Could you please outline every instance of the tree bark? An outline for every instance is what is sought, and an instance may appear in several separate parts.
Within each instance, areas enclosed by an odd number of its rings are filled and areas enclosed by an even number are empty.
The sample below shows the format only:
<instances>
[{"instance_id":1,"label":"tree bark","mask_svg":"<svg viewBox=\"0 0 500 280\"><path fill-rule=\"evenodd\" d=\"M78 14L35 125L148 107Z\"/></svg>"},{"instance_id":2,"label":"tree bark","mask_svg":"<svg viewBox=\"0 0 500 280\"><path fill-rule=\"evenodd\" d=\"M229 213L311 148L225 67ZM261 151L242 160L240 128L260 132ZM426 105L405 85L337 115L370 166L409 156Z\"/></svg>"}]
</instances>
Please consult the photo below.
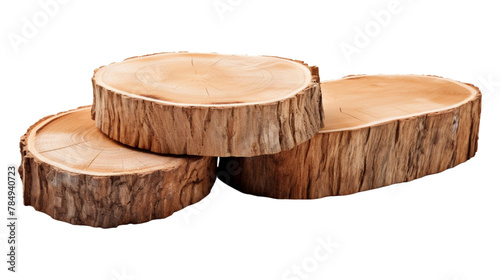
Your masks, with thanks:
<instances>
[{"instance_id":1,"label":"tree bark","mask_svg":"<svg viewBox=\"0 0 500 280\"><path fill-rule=\"evenodd\" d=\"M47 117L34 124L21 139L20 145L22 160L19 172L24 186L24 203L56 219L73 224L107 228L130 223L140 223L169 216L176 211L199 201L208 194L215 180L216 159L209 157L171 157L153 154L124 146L108 138L97 129L90 117L90 107L82 107L78 109Z\"/></svg>"},{"instance_id":2,"label":"tree bark","mask_svg":"<svg viewBox=\"0 0 500 280\"><path fill-rule=\"evenodd\" d=\"M212 54L164 53L133 58L103 67L95 71L93 79L94 99L92 114L98 128L111 138L124 144L164 154L183 154L209 156L251 156L275 153L290 149L313 137L323 125L323 114L318 72L317 68L308 66L302 62L272 57L228 56Z\"/></svg>"},{"instance_id":3,"label":"tree bark","mask_svg":"<svg viewBox=\"0 0 500 280\"><path fill-rule=\"evenodd\" d=\"M350 76L340 80L328 82L322 84L326 118L324 129L312 139L290 150L275 154L248 158L222 158L219 169L224 170L231 169L232 173L218 172L227 175L223 179L228 184L245 193L276 198L302 199L351 194L397 183L409 181L423 176L440 172L464 162L475 155L477 147L481 105L481 94L476 87L446 79L429 76L413 76Z\"/></svg>"}]
</instances>

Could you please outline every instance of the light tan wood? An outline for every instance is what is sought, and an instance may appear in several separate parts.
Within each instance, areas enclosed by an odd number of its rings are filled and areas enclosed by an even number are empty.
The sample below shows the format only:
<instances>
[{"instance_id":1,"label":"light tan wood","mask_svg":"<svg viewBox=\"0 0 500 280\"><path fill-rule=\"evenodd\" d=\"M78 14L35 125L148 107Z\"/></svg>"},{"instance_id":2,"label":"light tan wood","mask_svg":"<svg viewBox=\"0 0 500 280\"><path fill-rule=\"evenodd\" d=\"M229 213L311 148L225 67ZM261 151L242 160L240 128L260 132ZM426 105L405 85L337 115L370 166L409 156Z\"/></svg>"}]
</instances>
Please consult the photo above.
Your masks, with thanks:
<instances>
[{"instance_id":1,"label":"light tan wood","mask_svg":"<svg viewBox=\"0 0 500 280\"><path fill-rule=\"evenodd\" d=\"M194 53L163 53L129 59L96 69L93 79L94 91L93 117L98 127L109 137L127 145L165 154L183 154L213 156L249 156L274 153L292 148L314 136L324 124L317 67L308 66L302 62L273 57L261 57Z\"/></svg>"},{"instance_id":2,"label":"light tan wood","mask_svg":"<svg viewBox=\"0 0 500 280\"><path fill-rule=\"evenodd\" d=\"M341 80L323 83L322 87L325 93L323 97L324 106L328 111L325 115L325 127L319 132L323 133L336 131L349 130L371 126L404 118L436 112L441 112L458 106L473 99L476 95L477 91L459 82L432 76L406 75L366 76L349 76Z\"/></svg>"},{"instance_id":3,"label":"light tan wood","mask_svg":"<svg viewBox=\"0 0 500 280\"><path fill-rule=\"evenodd\" d=\"M195 157L165 156L130 148L106 137L95 125L91 118L91 108L88 106L44 118L30 128L21 139L21 148L22 160L20 172L24 187L24 203L56 219L72 223L106 228L131 223L140 223L169 216L174 212L200 200L208 194L214 182L216 163L216 159L208 157Z\"/></svg>"},{"instance_id":4,"label":"light tan wood","mask_svg":"<svg viewBox=\"0 0 500 280\"><path fill-rule=\"evenodd\" d=\"M222 158L220 165L221 170L231 169L231 172L220 172L228 184L245 193L280 198L288 198L299 199L351 194L396 183L408 181L453 167L473 157L477 150L477 146L481 104L481 95L478 89L474 86L434 76L400 75L383 75L367 76L349 76L340 80L322 83L323 99L325 110L325 127L315 137L291 150L275 154L248 158Z\"/></svg>"}]
</instances>

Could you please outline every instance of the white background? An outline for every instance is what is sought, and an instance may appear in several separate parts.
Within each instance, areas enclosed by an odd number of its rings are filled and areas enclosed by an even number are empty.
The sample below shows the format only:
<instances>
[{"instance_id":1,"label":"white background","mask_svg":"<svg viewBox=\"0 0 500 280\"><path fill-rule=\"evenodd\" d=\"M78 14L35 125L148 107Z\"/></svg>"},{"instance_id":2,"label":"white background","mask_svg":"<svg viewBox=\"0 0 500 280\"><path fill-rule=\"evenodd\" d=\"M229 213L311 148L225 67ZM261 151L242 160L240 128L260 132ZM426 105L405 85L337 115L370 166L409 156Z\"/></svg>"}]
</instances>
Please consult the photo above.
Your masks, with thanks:
<instances>
[{"instance_id":1,"label":"white background","mask_svg":"<svg viewBox=\"0 0 500 280\"><path fill-rule=\"evenodd\" d=\"M91 78L94 68L132 56L167 51L193 51L229 54L273 55L303 60L310 64L319 66L322 80L336 79L349 74L405 73L438 75L476 84L484 94L478 153L473 159L455 168L411 182L348 196L306 201L275 200L244 195L219 182L205 200L166 219L104 230L58 222L30 207L19 205L18 274L8 273L6 262L0 265L0 279L364 279L424 279L431 280L500 279L500 206L499 159L500 75L499 8L494 1L419 1L401 0L388 10L390 0L364 1L312 1L228 0L178 1L71 1L58 5L44 23L44 10L36 0L2 1L0 5L1 87L2 91L1 130L1 182L0 217L6 216L6 166L20 163L19 138L29 126L44 116L90 104L92 100ZM3 221L0 230L0 259L5 260L7 229ZM38 25L35 31L22 35L25 19ZM374 14L381 14L382 9L392 16L377 24ZM356 48L356 53L346 56L341 47L348 44ZM335 244L329 252L320 245L329 240ZM214 4L231 6L225 12L214 8ZM369 40L357 38L368 27ZM22 187L18 186L18 202L22 205ZM14 35L25 39L17 43L10 42ZM293 274L292 267L303 270L303 274Z\"/></svg>"}]
</instances>

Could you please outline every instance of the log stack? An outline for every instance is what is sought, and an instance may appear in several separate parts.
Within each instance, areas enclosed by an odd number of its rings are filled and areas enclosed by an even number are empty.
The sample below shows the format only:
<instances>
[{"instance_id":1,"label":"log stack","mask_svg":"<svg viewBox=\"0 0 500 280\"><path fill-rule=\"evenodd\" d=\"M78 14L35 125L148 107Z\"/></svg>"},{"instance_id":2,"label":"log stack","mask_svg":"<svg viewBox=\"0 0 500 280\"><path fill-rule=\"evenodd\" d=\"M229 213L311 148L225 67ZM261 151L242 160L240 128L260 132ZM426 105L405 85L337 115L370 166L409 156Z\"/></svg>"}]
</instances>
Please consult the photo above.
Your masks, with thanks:
<instances>
[{"instance_id":1,"label":"log stack","mask_svg":"<svg viewBox=\"0 0 500 280\"><path fill-rule=\"evenodd\" d=\"M24 203L59 220L74 224L105 228L163 218L208 196L216 178L217 160L220 156L219 178L233 187L245 193L276 198L306 199L348 194L415 179L453 167L474 156L477 146L481 100L480 92L474 86L439 77L408 75L349 76L340 80L320 83L318 69L303 62L281 58L191 53L163 53L132 58L96 69L92 81L95 99L92 105L46 117L30 127L21 140L22 163L19 169L24 187Z\"/></svg>"}]
</instances>

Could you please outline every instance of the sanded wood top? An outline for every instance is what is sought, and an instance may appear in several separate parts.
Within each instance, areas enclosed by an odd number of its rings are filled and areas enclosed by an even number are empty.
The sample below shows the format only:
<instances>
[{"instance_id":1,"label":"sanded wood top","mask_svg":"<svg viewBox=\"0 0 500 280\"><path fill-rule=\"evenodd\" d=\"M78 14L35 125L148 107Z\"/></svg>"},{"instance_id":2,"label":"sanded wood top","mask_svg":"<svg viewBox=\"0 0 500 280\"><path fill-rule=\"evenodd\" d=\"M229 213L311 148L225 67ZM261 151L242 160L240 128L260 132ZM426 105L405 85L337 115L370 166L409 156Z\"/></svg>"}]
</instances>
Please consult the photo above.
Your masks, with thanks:
<instances>
[{"instance_id":1,"label":"sanded wood top","mask_svg":"<svg viewBox=\"0 0 500 280\"><path fill-rule=\"evenodd\" d=\"M325 116L325 126L320 132L328 132L361 128L398 119L434 112L442 111L459 106L475 97L480 92L475 88L469 85L452 80L433 76L405 75L360 75L358 76L349 76L339 80L325 82L321 83Z\"/></svg>"},{"instance_id":2,"label":"sanded wood top","mask_svg":"<svg viewBox=\"0 0 500 280\"><path fill-rule=\"evenodd\" d=\"M28 148L36 157L59 168L72 172L96 175L102 175L135 173L143 171L152 171L158 169L168 169L177 167L182 162L194 157L163 156L125 146L109 138L98 129L90 117L90 107L83 107L78 109L52 116L36 124L32 129L28 137Z\"/></svg>"},{"instance_id":3,"label":"sanded wood top","mask_svg":"<svg viewBox=\"0 0 500 280\"><path fill-rule=\"evenodd\" d=\"M233 106L264 103L272 102L290 97L306 88L311 82L311 70L303 64L290 60L273 57L255 56L245 56L191 53L162 53L126 59L127 60L102 67L96 71L94 78L97 85L116 92L136 98L140 98L182 105L213 106Z\"/></svg>"}]
</instances>

